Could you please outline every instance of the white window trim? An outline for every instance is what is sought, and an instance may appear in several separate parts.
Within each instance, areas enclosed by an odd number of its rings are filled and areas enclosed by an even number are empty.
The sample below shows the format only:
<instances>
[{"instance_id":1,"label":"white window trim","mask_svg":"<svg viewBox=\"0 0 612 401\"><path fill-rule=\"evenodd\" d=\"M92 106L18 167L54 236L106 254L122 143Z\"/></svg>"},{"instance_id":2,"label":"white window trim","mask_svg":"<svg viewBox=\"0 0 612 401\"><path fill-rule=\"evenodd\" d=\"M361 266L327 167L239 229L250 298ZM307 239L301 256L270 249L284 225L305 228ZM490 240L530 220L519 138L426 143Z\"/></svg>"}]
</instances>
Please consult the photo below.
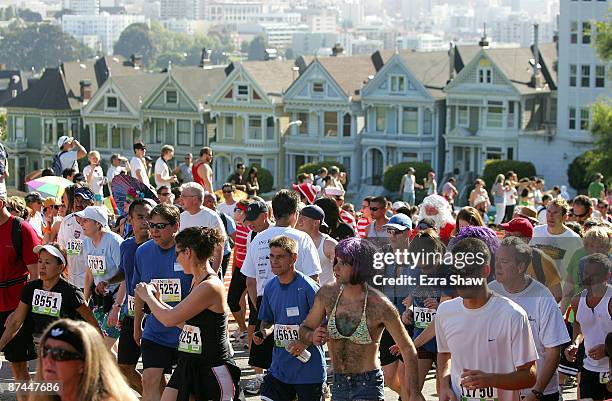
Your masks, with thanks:
<instances>
[{"instance_id":1,"label":"white window trim","mask_svg":"<svg viewBox=\"0 0 612 401\"><path fill-rule=\"evenodd\" d=\"M248 115L245 119L246 132L246 136L245 136L247 141L256 142L265 141L265 137L264 126L265 117L262 115ZM261 138L260 139L252 138L250 134L250 118L252 117L259 117L261 125L260 126L261 134Z\"/></svg>"},{"instance_id":2,"label":"white window trim","mask_svg":"<svg viewBox=\"0 0 612 401\"><path fill-rule=\"evenodd\" d=\"M252 86L247 83L235 83L234 88L234 100L237 101L243 102L244 101L249 101L251 98L252 88L250 87ZM247 88L247 94L245 95L239 95L239 87L242 86L246 86Z\"/></svg>"},{"instance_id":3,"label":"white window trim","mask_svg":"<svg viewBox=\"0 0 612 401\"><path fill-rule=\"evenodd\" d=\"M327 87L325 82L317 81L311 81L310 86L310 92L312 97L325 97L326 95L326 91ZM322 92L315 92L314 89L314 85L317 84L321 84L322 88Z\"/></svg>"},{"instance_id":4,"label":"white window trim","mask_svg":"<svg viewBox=\"0 0 612 401\"><path fill-rule=\"evenodd\" d=\"M491 101L487 101L487 102L484 107L485 115L484 127L488 129L502 129L506 126L505 122L507 111L505 106L505 102L501 100L501 105L495 104L489 105ZM501 107L501 124L499 127L495 127L489 126L488 116L489 112L489 107ZM495 100L492 102L500 102Z\"/></svg>"},{"instance_id":5,"label":"white window trim","mask_svg":"<svg viewBox=\"0 0 612 401\"><path fill-rule=\"evenodd\" d=\"M105 112L118 112L120 109L119 104L119 100L118 96L114 95L108 95L108 94L104 96L104 108ZM108 104L108 99L111 98L115 98L116 100L116 107L109 107Z\"/></svg>"},{"instance_id":6,"label":"white window trim","mask_svg":"<svg viewBox=\"0 0 612 401\"><path fill-rule=\"evenodd\" d=\"M223 139L235 139L235 132L236 116L231 116L226 115L220 117L223 118ZM227 118L231 118L230 117L232 118L232 127L231 134L227 129Z\"/></svg>"},{"instance_id":7,"label":"white window trim","mask_svg":"<svg viewBox=\"0 0 612 401\"><path fill-rule=\"evenodd\" d=\"M399 135L408 136L420 136L422 133L422 119L421 106L417 105L406 105L401 107L399 112L401 116L400 120L401 124L398 128ZM416 133L408 133L404 132L403 121L404 123L404 108L416 108L417 114L417 129Z\"/></svg>"},{"instance_id":8,"label":"white window trim","mask_svg":"<svg viewBox=\"0 0 612 401\"><path fill-rule=\"evenodd\" d=\"M457 127L466 128L468 128L470 124L470 107L466 105L467 106L458 105L456 109L456 113ZM464 124L461 123L460 116L460 110L461 106L466 108L467 122Z\"/></svg>"},{"instance_id":9,"label":"white window trim","mask_svg":"<svg viewBox=\"0 0 612 401\"><path fill-rule=\"evenodd\" d=\"M386 134L387 132L387 108L383 106L375 106L374 109L374 132L379 133ZM378 109L384 109L385 111L384 115L383 128L382 130L379 130L377 125L378 117Z\"/></svg>"},{"instance_id":10,"label":"white window trim","mask_svg":"<svg viewBox=\"0 0 612 401\"><path fill-rule=\"evenodd\" d=\"M493 83L493 69L490 67L479 67L477 70L477 75L478 83L481 84L492 85ZM490 74L490 82L487 81L487 72L491 73ZM480 80L480 75L482 71L483 81Z\"/></svg>"},{"instance_id":11,"label":"white window trim","mask_svg":"<svg viewBox=\"0 0 612 401\"><path fill-rule=\"evenodd\" d=\"M14 141L26 139L25 138L25 117L23 116L15 116L14 119L15 119L14 124ZM21 128L21 136L17 136L17 126L18 126L17 122L18 120L22 121Z\"/></svg>"},{"instance_id":12,"label":"white window trim","mask_svg":"<svg viewBox=\"0 0 612 401\"><path fill-rule=\"evenodd\" d=\"M401 74L390 74L388 80L389 78L389 93L394 94L405 94L407 89L407 81L408 81L406 76ZM394 77L396 79L397 79L398 86L398 90L394 90L392 85ZM399 89L399 82L400 78L403 79L404 83L404 89L402 90Z\"/></svg>"}]
</instances>

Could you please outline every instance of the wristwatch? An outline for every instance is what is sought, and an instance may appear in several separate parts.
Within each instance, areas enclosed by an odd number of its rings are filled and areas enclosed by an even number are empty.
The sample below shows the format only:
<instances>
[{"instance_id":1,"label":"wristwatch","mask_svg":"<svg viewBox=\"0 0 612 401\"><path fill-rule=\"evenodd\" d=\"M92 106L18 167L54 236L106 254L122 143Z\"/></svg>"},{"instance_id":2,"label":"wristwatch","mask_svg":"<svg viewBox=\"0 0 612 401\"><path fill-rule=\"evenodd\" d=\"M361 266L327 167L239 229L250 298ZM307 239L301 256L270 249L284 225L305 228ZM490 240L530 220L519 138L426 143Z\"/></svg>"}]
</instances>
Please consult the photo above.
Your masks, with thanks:
<instances>
[{"instance_id":1,"label":"wristwatch","mask_svg":"<svg viewBox=\"0 0 612 401\"><path fill-rule=\"evenodd\" d=\"M531 392L536 396L534 397L538 400L542 400L544 398L544 394L538 390L532 389Z\"/></svg>"}]
</instances>

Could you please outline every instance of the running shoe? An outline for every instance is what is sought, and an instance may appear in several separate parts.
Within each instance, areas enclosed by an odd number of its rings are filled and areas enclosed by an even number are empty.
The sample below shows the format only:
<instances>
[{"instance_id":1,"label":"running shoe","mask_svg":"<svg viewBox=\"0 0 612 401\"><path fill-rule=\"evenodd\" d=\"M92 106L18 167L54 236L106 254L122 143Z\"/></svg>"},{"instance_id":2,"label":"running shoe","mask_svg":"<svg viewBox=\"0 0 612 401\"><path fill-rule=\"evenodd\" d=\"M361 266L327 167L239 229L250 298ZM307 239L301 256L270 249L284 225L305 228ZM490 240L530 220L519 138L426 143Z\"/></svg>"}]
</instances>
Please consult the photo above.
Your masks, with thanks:
<instances>
[{"instance_id":1,"label":"running shoe","mask_svg":"<svg viewBox=\"0 0 612 401\"><path fill-rule=\"evenodd\" d=\"M262 374L256 374L255 378L249 381L245 384L244 389L245 393L252 394L250 395L255 395L259 394L261 385L262 385L264 375Z\"/></svg>"}]
</instances>

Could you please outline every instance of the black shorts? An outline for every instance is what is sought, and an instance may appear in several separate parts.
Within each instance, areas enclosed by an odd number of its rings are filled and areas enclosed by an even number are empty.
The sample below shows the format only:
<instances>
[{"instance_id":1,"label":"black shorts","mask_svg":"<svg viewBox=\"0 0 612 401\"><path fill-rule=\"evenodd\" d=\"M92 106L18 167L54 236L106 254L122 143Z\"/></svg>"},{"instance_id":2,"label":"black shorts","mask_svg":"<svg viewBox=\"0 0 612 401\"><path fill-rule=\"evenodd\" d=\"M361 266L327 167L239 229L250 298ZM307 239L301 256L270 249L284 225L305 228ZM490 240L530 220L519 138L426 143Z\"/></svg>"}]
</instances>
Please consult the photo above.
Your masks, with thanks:
<instances>
[{"instance_id":1,"label":"black shorts","mask_svg":"<svg viewBox=\"0 0 612 401\"><path fill-rule=\"evenodd\" d=\"M172 375L166 387L178 390L176 401L188 401L193 397L196 401L213 400L226 400L230 396L235 400L242 400L241 395L240 382L241 370L232 362L228 362L219 366L214 367L202 366L196 363L188 362L181 360Z\"/></svg>"},{"instance_id":2,"label":"black shorts","mask_svg":"<svg viewBox=\"0 0 612 401\"><path fill-rule=\"evenodd\" d=\"M274 340L272 335L269 335L264 341L261 345L257 345L253 342L251 342L250 352L249 357L249 365L260 368L264 369L268 369L270 367L272 360L272 356L274 344ZM257 307L261 306L262 297L257 297ZM258 331L261 321L257 320L256 326L255 330ZM251 320L249 316L249 325Z\"/></svg>"},{"instance_id":3,"label":"black shorts","mask_svg":"<svg viewBox=\"0 0 612 401\"><path fill-rule=\"evenodd\" d=\"M600 373L587 370L582 367L579 387L580 389L580 399L586 399L590 398L596 401L601 400L607 400L612 398L612 392L607 391L606 384L600 382Z\"/></svg>"},{"instance_id":4,"label":"black shorts","mask_svg":"<svg viewBox=\"0 0 612 401\"><path fill-rule=\"evenodd\" d=\"M431 360L436 361L437 359L437 352L433 352L428 350L423 347L419 347L418 349L417 347L417 359L427 360Z\"/></svg>"},{"instance_id":5,"label":"black shorts","mask_svg":"<svg viewBox=\"0 0 612 401\"><path fill-rule=\"evenodd\" d=\"M264 378L263 382L260 389L261 393L261 399L268 401L283 401L296 399L296 394L299 401L319 401L322 399L323 391L323 383L307 384L287 384L278 380L269 373Z\"/></svg>"},{"instance_id":6,"label":"black shorts","mask_svg":"<svg viewBox=\"0 0 612 401\"><path fill-rule=\"evenodd\" d=\"M172 373L172 367L176 365L178 358L178 349L167 347L145 339L141 339L141 346L143 369L152 368L160 368L164 369L164 373Z\"/></svg>"},{"instance_id":7,"label":"black shorts","mask_svg":"<svg viewBox=\"0 0 612 401\"><path fill-rule=\"evenodd\" d=\"M240 304L240 300L246 289L246 276L241 272L239 268L235 267L233 270L232 276L227 295L227 301L231 312L237 312L241 310Z\"/></svg>"},{"instance_id":8,"label":"black shorts","mask_svg":"<svg viewBox=\"0 0 612 401\"><path fill-rule=\"evenodd\" d=\"M581 370L585 353L583 342L581 342L578 348L575 361L573 362L568 361L565 356L565 349L573 343L570 341L560 346L560 353L561 351L560 361L558 369L559 373L564 374L567 376L575 377L578 373ZM566 322L566 327L569 333L573 333L573 326L570 322Z\"/></svg>"},{"instance_id":9,"label":"black shorts","mask_svg":"<svg viewBox=\"0 0 612 401\"><path fill-rule=\"evenodd\" d=\"M121 323L121 328L118 346L118 364L123 365L135 365L137 364L141 354L140 346L134 341L133 333L134 327L134 318L126 315Z\"/></svg>"},{"instance_id":10,"label":"black shorts","mask_svg":"<svg viewBox=\"0 0 612 401\"><path fill-rule=\"evenodd\" d=\"M396 356L392 354L389 350L391 346L395 345L395 341L385 328L382 334L380 342L379 355L381 366L385 366L395 362L401 360L401 356Z\"/></svg>"},{"instance_id":11,"label":"black shorts","mask_svg":"<svg viewBox=\"0 0 612 401\"><path fill-rule=\"evenodd\" d=\"M37 359L36 349L34 345L32 333L33 331L33 327L27 318L26 320L20 329L10 342L9 341L2 351L6 359L10 362L24 362ZM8 311L4 312L0 312L0 336L4 333L5 327L5 323L8 317L13 311Z\"/></svg>"},{"instance_id":12,"label":"black shorts","mask_svg":"<svg viewBox=\"0 0 612 401\"><path fill-rule=\"evenodd\" d=\"M248 295L247 295L249 306L248 326L257 326L259 321L258 318L258 311L256 307L252 304L251 299ZM262 297L258 297L258 301L260 298ZM253 308L250 307L253 306Z\"/></svg>"}]
</instances>

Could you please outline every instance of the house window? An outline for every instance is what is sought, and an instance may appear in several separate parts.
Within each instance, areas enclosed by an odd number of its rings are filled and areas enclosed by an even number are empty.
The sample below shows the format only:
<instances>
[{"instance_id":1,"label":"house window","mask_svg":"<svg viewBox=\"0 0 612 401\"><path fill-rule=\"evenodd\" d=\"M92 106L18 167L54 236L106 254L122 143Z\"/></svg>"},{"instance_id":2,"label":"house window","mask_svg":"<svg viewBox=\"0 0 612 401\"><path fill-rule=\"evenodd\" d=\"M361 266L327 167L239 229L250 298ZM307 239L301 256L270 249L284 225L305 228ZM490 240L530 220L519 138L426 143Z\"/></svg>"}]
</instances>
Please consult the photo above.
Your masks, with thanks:
<instances>
[{"instance_id":1,"label":"house window","mask_svg":"<svg viewBox=\"0 0 612 401\"><path fill-rule=\"evenodd\" d=\"M118 108L118 101L117 97L113 96L107 96L106 99L106 110L117 110Z\"/></svg>"},{"instance_id":2,"label":"house window","mask_svg":"<svg viewBox=\"0 0 612 401\"><path fill-rule=\"evenodd\" d=\"M571 44L577 44L578 40L578 22L576 21L571 21L570 26L570 40Z\"/></svg>"},{"instance_id":3,"label":"house window","mask_svg":"<svg viewBox=\"0 0 612 401\"><path fill-rule=\"evenodd\" d=\"M577 65L575 64L570 64L569 69L570 72L569 77L569 83L570 87L576 87L577 83Z\"/></svg>"},{"instance_id":4,"label":"house window","mask_svg":"<svg viewBox=\"0 0 612 401\"><path fill-rule=\"evenodd\" d=\"M327 137L337 137L338 123L338 114L335 112L324 112L324 135Z\"/></svg>"},{"instance_id":5,"label":"house window","mask_svg":"<svg viewBox=\"0 0 612 401\"><path fill-rule=\"evenodd\" d=\"M569 129L573 129L572 130L576 129L576 108L574 107L570 107L569 110Z\"/></svg>"},{"instance_id":6,"label":"house window","mask_svg":"<svg viewBox=\"0 0 612 401\"><path fill-rule=\"evenodd\" d=\"M169 90L167 91L166 92L166 103L175 104L179 103L178 102L178 98L177 91Z\"/></svg>"},{"instance_id":7,"label":"house window","mask_svg":"<svg viewBox=\"0 0 612 401\"><path fill-rule=\"evenodd\" d=\"M418 161L418 153L414 152L402 152L402 162L405 162Z\"/></svg>"},{"instance_id":8,"label":"house window","mask_svg":"<svg viewBox=\"0 0 612 401\"><path fill-rule=\"evenodd\" d=\"M234 137L234 117L232 116L226 116L224 119L224 136L222 136L226 139L233 139Z\"/></svg>"},{"instance_id":9,"label":"house window","mask_svg":"<svg viewBox=\"0 0 612 401\"><path fill-rule=\"evenodd\" d=\"M431 152L424 152L422 158L422 162L430 166L430 167L432 166L433 156Z\"/></svg>"},{"instance_id":10,"label":"house window","mask_svg":"<svg viewBox=\"0 0 612 401\"><path fill-rule=\"evenodd\" d=\"M432 127L433 123L432 118L432 113L429 109L425 108L423 110L423 134L426 135L431 135L432 133Z\"/></svg>"},{"instance_id":11,"label":"house window","mask_svg":"<svg viewBox=\"0 0 612 401\"><path fill-rule=\"evenodd\" d=\"M76 136L78 135L80 131L79 126L79 120L77 119L72 119L71 122L70 132L70 136Z\"/></svg>"},{"instance_id":12,"label":"house window","mask_svg":"<svg viewBox=\"0 0 612 401\"><path fill-rule=\"evenodd\" d=\"M249 124L248 133L248 139L259 140L263 139L262 138L262 120L260 116L249 116L249 121L248 119Z\"/></svg>"},{"instance_id":13,"label":"house window","mask_svg":"<svg viewBox=\"0 0 612 401\"><path fill-rule=\"evenodd\" d=\"M581 108L580 113L580 129L583 130L588 130L589 128L589 115L590 113L588 108Z\"/></svg>"},{"instance_id":14,"label":"house window","mask_svg":"<svg viewBox=\"0 0 612 401\"><path fill-rule=\"evenodd\" d=\"M351 135L351 115L347 113L345 113L343 117L343 137L350 137Z\"/></svg>"},{"instance_id":15,"label":"house window","mask_svg":"<svg viewBox=\"0 0 612 401\"><path fill-rule=\"evenodd\" d=\"M177 120L177 141L178 145L183 145L187 146L191 145L191 120L185 120L179 119L181 120Z\"/></svg>"},{"instance_id":16,"label":"house window","mask_svg":"<svg viewBox=\"0 0 612 401\"><path fill-rule=\"evenodd\" d=\"M591 42L592 27L590 22L583 22L582 25L582 43L585 44L590 44Z\"/></svg>"},{"instance_id":17,"label":"house window","mask_svg":"<svg viewBox=\"0 0 612 401\"><path fill-rule=\"evenodd\" d=\"M154 139L155 143L161 143L165 141L166 128L166 124L165 120L161 119L156 119L155 124L155 137Z\"/></svg>"},{"instance_id":18,"label":"house window","mask_svg":"<svg viewBox=\"0 0 612 401\"><path fill-rule=\"evenodd\" d=\"M298 113L296 118L302 122L300 126L298 128L298 133L301 135L308 135L309 131L308 126L308 121L309 117L308 113Z\"/></svg>"},{"instance_id":19,"label":"house window","mask_svg":"<svg viewBox=\"0 0 612 401\"><path fill-rule=\"evenodd\" d=\"M486 160L501 160L503 156L503 152L501 147L487 147L486 150Z\"/></svg>"},{"instance_id":20,"label":"house window","mask_svg":"<svg viewBox=\"0 0 612 401\"><path fill-rule=\"evenodd\" d=\"M16 117L15 120L15 139L18 140L23 139L25 138L25 134L24 130L25 124L24 117ZM15 171L13 170L8 170L11 171Z\"/></svg>"},{"instance_id":21,"label":"house window","mask_svg":"<svg viewBox=\"0 0 612 401\"><path fill-rule=\"evenodd\" d=\"M590 65L582 65L581 68L581 87L589 87L590 85Z\"/></svg>"},{"instance_id":22,"label":"house window","mask_svg":"<svg viewBox=\"0 0 612 401\"><path fill-rule=\"evenodd\" d=\"M458 114L457 117L457 125L460 127L468 127L469 123L469 113L468 106L458 106L457 109Z\"/></svg>"},{"instance_id":23,"label":"house window","mask_svg":"<svg viewBox=\"0 0 612 401\"><path fill-rule=\"evenodd\" d=\"M95 124L95 146L98 148L108 148L108 132L107 125L105 124Z\"/></svg>"},{"instance_id":24,"label":"house window","mask_svg":"<svg viewBox=\"0 0 612 401\"><path fill-rule=\"evenodd\" d=\"M117 149L121 148L121 129L117 127L113 127L111 130L111 147L115 149Z\"/></svg>"},{"instance_id":25,"label":"house window","mask_svg":"<svg viewBox=\"0 0 612 401\"><path fill-rule=\"evenodd\" d=\"M274 140L275 138L275 129L274 118L269 116L266 120L266 140Z\"/></svg>"},{"instance_id":26,"label":"house window","mask_svg":"<svg viewBox=\"0 0 612 401\"><path fill-rule=\"evenodd\" d=\"M56 123L56 133L58 138L65 135L68 135L68 124L67 120L57 120Z\"/></svg>"},{"instance_id":27,"label":"house window","mask_svg":"<svg viewBox=\"0 0 612 401\"><path fill-rule=\"evenodd\" d=\"M479 68L478 71L478 82L481 83L491 84L492 82L492 69L490 68Z\"/></svg>"},{"instance_id":28,"label":"house window","mask_svg":"<svg viewBox=\"0 0 612 401\"><path fill-rule=\"evenodd\" d=\"M596 65L595 70L595 87L598 88L604 88L605 86L605 70L606 70L604 65Z\"/></svg>"},{"instance_id":29,"label":"house window","mask_svg":"<svg viewBox=\"0 0 612 401\"><path fill-rule=\"evenodd\" d=\"M203 146L204 144L204 126L201 122L196 122L194 125L194 146Z\"/></svg>"},{"instance_id":30,"label":"house window","mask_svg":"<svg viewBox=\"0 0 612 401\"><path fill-rule=\"evenodd\" d=\"M402 110L402 134L418 135L418 107L404 107Z\"/></svg>"},{"instance_id":31,"label":"house window","mask_svg":"<svg viewBox=\"0 0 612 401\"><path fill-rule=\"evenodd\" d=\"M44 142L48 144L54 142L53 129L53 120L49 119L45 119L44 122Z\"/></svg>"},{"instance_id":32,"label":"house window","mask_svg":"<svg viewBox=\"0 0 612 401\"><path fill-rule=\"evenodd\" d=\"M248 101L249 99L249 86L247 85L238 85L237 87L236 100L244 101Z\"/></svg>"},{"instance_id":33,"label":"house window","mask_svg":"<svg viewBox=\"0 0 612 401\"><path fill-rule=\"evenodd\" d=\"M386 109L383 107L377 107L375 108L376 118L376 132L384 132L385 130L386 116Z\"/></svg>"},{"instance_id":34,"label":"house window","mask_svg":"<svg viewBox=\"0 0 612 401\"><path fill-rule=\"evenodd\" d=\"M324 94L324 83L320 82L313 82L312 85L312 90L313 96L323 96Z\"/></svg>"},{"instance_id":35,"label":"house window","mask_svg":"<svg viewBox=\"0 0 612 401\"><path fill-rule=\"evenodd\" d=\"M489 101L487 107L487 127L492 128L501 128L503 121L503 103L500 101Z\"/></svg>"},{"instance_id":36,"label":"house window","mask_svg":"<svg viewBox=\"0 0 612 401\"><path fill-rule=\"evenodd\" d=\"M405 76L399 75L394 75L390 77L390 92L393 93L404 93L405 91Z\"/></svg>"},{"instance_id":37,"label":"house window","mask_svg":"<svg viewBox=\"0 0 612 401\"><path fill-rule=\"evenodd\" d=\"M508 108L507 125L508 128L514 128L515 126L515 115L516 117L515 110L515 102L509 100L508 104Z\"/></svg>"}]
</instances>

